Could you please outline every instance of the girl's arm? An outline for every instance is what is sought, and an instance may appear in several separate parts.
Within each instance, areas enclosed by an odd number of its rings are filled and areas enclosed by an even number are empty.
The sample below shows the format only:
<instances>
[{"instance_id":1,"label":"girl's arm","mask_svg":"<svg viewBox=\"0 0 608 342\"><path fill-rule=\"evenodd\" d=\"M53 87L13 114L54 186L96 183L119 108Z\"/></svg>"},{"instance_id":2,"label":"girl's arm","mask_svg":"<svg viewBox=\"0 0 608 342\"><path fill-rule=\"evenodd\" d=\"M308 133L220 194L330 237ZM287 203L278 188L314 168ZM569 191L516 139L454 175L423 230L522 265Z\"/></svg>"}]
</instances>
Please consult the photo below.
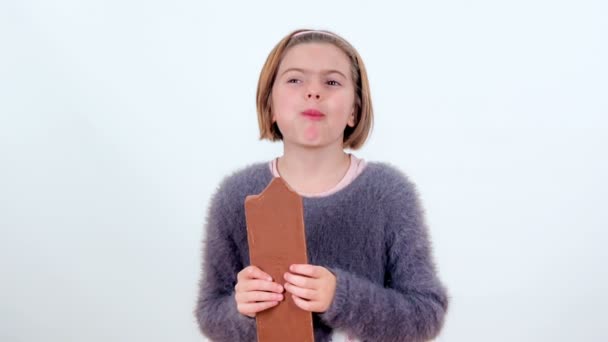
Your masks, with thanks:
<instances>
[{"instance_id":1,"label":"girl's arm","mask_svg":"<svg viewBox=\"0 0 608 342\"><path fill-rule=\"evenodd\" d=\"M230 192L221 185L220 188L212 198L206 222L206 235L203 248L202 278L199 285L199 293L195 313L201 332L214 341L254 341L256 337L255 319L247 317L238 312L234 295L234 290L237 274L243 267L238 257L238 249L229 234L229 229L234 223L235 215L229 212L234 209L226 197Z\"/></svg>"},{"instance_id":2,"label":"girl's arm","mask_svg":"<svg viewBox=\"0 0 608 342\"><path fill-rule=\"evenodd\" d=\"M337 277L337 284L334 299L329 309L320 316L330 327L346 329L363 340L382 341L427 341L435 337L441 329L448 304L448 296L445 289L437 277L431 254L431 247L422 211L414 186L403 177L397 177L397 184L390 188L397 190L388 195L387 208L387 250L388 262L385 271L385 282L384 287L344 270L336 268L330 269Z\"/></svg>"}]
</instances>

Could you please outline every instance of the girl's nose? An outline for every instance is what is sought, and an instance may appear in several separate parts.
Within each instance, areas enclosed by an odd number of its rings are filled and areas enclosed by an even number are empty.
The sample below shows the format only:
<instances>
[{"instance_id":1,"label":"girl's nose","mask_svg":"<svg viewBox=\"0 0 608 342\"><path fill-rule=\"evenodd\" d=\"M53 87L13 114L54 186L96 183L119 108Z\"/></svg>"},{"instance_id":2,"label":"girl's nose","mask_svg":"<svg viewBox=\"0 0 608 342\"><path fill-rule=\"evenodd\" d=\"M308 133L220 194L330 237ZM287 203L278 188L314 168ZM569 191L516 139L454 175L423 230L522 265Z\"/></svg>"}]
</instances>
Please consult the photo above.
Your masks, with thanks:
<instances>
[{"instance_id":1,"label":"girl's nose","mask_svg":"<svg viewBox=\"0 0 608 342\"><path fill-rule=\"evenodd\" d=\"M320 99L320 95L319 93L310 91L310 92L307 93L307 98L310 99L316 99L316 100Z\"/></svg>"}]
</instances>

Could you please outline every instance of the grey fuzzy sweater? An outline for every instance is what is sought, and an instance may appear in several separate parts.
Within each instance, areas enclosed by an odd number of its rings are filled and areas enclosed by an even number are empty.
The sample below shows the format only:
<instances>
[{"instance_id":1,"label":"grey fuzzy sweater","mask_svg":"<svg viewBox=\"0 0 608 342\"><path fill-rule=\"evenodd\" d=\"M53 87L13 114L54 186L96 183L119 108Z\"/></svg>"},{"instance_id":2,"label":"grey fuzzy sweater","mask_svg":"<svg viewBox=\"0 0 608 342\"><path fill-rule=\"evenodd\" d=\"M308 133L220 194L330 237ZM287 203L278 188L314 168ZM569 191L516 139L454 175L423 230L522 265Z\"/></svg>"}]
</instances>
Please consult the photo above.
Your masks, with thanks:
<instances>
[{"instance_id":1,"label":"grey fuzzy sweater","mask_svg":"<svg viewBox=\"0 0 608 342\"><path fill-rule=\"evenodd\" d=\"M315 342L329 341L333 329L339 328L365 341L426 341L435 337L441 330L448 305L448 294L437 276L423 211L414 184L399 170L385 163L369 162L361 174L344 189L325 197L304 197L303 202L309 263L326 267L336 276L337 285L334 299L329 309L321 314L313 313ZM256 321L237 312L234 294L237 273L249 264L249 256L244 207L245 196L262 192L273 178L267 163L257 163L237 171L223 180L211 200L205 226L206 234L203 244L202 274L195 314L202 333L214 341L256 341Z\"/></svg>"}]
</instances>

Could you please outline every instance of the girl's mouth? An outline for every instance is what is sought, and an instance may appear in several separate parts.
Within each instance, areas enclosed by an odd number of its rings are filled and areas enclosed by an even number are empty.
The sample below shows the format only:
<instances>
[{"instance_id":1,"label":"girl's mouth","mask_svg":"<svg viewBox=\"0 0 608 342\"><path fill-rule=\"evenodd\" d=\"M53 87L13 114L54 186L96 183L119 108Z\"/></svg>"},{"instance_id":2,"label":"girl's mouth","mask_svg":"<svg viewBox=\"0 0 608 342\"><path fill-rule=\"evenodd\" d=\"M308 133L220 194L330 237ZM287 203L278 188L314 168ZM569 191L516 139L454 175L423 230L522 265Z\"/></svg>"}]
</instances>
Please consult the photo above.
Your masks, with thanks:
<instances>
[{"instance_id":1,"label":"girl's mouth","mask_svg":"<svg viewBox=\"0 0 608 342\"><path fill-rule=\"evenodd\" d=\"M318 120L322 119L325 115L325 114L315 109L308 109L304 111L301 114L308 118L312 120Z\"/></svg>"}]
</instances>

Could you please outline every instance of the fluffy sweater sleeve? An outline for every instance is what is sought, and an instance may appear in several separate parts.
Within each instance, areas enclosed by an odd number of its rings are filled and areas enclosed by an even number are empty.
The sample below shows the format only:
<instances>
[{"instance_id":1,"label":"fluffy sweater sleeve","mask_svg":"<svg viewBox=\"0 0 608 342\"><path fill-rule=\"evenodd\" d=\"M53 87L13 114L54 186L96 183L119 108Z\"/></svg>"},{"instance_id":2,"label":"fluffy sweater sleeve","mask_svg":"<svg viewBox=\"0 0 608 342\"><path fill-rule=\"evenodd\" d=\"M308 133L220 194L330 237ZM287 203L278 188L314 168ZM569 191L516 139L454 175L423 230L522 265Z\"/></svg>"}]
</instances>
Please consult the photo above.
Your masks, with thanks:
<instances>
[{"instance_id":1,"label":"fluffy sweater sleeve","mask_svg":"<svg viewBox=\"0 0 608 342\"><path fill-rule=\"evenodd\" d=\"M427 341L435 337L441 330L448 305L448 297L445 289L437 277L432 259L431 248L423 213L415 187L403 174L393 169L383 196L386 219L386 245L387 261L384 286L339 268L330 268L338 280L334 299L328 311L320 315L321 319L333 328L340 328L350 332L364 341Z\"/></svg>"},{"instance_id":2,"label":"fluffy sweater sleeve","mask_svg":"<svg viewBox=\"0 0 608 342\"><path fill-rule=\"evenodd\" d=\"M195 310L195 315L202 333L214 341L254 341L256 337L255 319L250 318L241 314L237 311L234 295L234 289L237 273L241 271L244 266L239 258L238 248L230 233L235 229L235 207L230 199L235 193L225 179L217 191L212 197L208 212L206 224L206 234L203 244L203 253L202 278L199 285L199 294Z\"/></svg>"}]
</instances>

